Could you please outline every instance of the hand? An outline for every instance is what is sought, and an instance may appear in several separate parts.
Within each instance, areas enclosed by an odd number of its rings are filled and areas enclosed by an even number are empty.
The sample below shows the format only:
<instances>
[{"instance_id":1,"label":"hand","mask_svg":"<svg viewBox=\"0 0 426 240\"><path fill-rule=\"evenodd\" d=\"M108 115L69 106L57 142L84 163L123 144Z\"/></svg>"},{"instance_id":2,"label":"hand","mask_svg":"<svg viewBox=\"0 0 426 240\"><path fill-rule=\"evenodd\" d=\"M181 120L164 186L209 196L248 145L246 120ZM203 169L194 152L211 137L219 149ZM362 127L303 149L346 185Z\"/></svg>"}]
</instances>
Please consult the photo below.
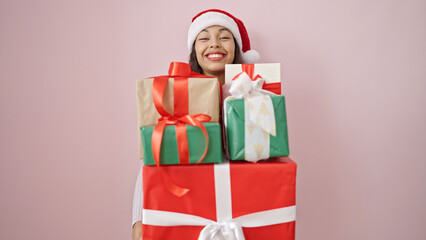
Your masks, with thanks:
<instances>
[{"instance_id":1,"label":"hand","mask_svg":"<svg viewBox=\"0 0 426 240\"><path fill-rule=\"evenodd\" d=\"M132 239L135 240L142 240L142 223L143 222L139 221L135 223L132 230Z\"/></svg>"}]
</instances>

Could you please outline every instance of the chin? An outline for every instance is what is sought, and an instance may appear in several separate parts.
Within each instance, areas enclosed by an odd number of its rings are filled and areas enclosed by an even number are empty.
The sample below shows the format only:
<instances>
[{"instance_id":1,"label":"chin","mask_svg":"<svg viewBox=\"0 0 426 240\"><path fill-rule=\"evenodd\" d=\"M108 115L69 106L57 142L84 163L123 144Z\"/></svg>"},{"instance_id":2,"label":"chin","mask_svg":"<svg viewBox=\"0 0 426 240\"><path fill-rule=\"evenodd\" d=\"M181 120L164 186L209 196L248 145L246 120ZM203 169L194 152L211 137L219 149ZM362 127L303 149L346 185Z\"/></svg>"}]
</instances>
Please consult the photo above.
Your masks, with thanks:
<instances>
[{"instance_id":1,"label":"chin","mask_svg":"<svg viewBox=\"0 0 426 240\"><path fill-rule=\"evenodd\" d=\"M226 61L223 61L219 62L214 62L208 63L206 67L211 70L219 71L221 70L223 71L225 67Z\"/></svg>"},{"instance_id":2,"label":"chin","mask_svg":"<svg viewBox=\"0 0 426 240\"><path fill-rule=\"evenodd\" d=\"M225 64L220 64L222 65L208 66L207 68L210 72L214 72L219 73L224 71L225 69Z\"/></svg>"}]
</instances>

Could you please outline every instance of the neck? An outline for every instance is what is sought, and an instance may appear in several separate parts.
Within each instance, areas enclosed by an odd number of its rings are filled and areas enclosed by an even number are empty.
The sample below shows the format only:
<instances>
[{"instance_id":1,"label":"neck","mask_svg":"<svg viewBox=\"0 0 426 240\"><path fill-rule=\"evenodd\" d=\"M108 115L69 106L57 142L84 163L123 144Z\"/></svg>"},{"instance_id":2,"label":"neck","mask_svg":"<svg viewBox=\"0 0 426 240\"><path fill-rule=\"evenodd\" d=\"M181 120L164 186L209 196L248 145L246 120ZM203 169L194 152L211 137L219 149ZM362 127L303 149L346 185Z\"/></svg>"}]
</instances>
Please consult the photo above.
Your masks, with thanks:
<instances>
[{"instance_id":1,"label":"neck","mask_svg":"<svg viewBox=\"0 0 426 240\"><path fill-rule=\"evenodd\" d=\"M225 76L224 72L218 73L220 74L212 73L205 73L207 72L203 73L205 75L217 78L221 84L222 85L224 84L225 80Z\"/></svg>"}]
</instances>

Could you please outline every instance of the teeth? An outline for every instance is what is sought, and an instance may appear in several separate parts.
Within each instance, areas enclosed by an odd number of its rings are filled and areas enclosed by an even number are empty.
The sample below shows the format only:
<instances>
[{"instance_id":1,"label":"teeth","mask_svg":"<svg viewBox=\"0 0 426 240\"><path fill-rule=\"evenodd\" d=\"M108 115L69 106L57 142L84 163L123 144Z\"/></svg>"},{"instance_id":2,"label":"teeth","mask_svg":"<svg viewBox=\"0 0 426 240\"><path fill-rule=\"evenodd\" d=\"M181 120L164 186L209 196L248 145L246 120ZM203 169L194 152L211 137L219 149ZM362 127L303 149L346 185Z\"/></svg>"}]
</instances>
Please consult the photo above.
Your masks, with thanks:
<instances>
[{"instance_id":1,"label":"teeth","mask_svg":"<svg viewBox=\"0 0 426 240\"><path fill-rule=\"evenodd\" d=\"M208 57L212 58L223 57L223 54L209 54Z\"/></svg>"}]
</instances>

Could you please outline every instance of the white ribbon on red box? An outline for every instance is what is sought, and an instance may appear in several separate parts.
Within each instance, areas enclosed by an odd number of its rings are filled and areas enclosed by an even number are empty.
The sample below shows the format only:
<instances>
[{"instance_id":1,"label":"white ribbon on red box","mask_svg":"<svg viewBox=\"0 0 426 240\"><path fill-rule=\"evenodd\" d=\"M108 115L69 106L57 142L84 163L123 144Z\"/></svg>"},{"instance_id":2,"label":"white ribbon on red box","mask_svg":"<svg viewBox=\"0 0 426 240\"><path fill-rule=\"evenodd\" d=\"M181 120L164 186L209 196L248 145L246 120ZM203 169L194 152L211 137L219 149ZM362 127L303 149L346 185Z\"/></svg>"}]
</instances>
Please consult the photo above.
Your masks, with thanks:
<instances>
[{"instance_id":1,"label":"white ribbon on red box","mask_svg":"<svg viewBox=\"0 0 426 240\"><path fill-rule=\"evenodd\" d=\"M296 205L292 206L263 211L245 215L236 218L232 218L232 201L231 196L230 173L229 162L214 165L217 222L215 221L194 215L165 211L157 210L143 209L143 224L158 226L205 226L199 236L198 240L245 240L242 227L259 227L290 222L295 221L296 217Z\"/></svg>"}]
</instances>

